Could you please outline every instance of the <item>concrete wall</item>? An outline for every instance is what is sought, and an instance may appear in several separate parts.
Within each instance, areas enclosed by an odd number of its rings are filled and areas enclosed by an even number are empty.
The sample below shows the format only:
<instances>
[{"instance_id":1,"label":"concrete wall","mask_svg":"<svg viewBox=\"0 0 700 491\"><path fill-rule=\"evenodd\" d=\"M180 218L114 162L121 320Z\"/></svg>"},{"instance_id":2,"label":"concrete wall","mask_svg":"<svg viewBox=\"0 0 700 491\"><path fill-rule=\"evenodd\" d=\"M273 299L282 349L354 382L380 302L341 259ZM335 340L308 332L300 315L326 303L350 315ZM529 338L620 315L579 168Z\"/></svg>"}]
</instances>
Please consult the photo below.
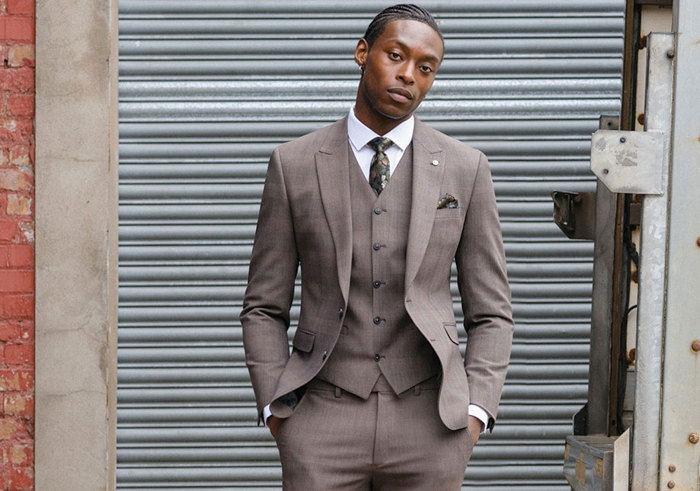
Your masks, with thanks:
<instances>
[{"instance_id":1,"label":"concrete wall","mask_svg":"<svg viewBox=\"0 0 700 491\"><path fill-rule=\"evenodd\" d=\"M117 0L38 0L36 10L36 410L36 488L40 490L96 490L113 488L115 463L117 284Z\"/></svg>"}]
</instances>

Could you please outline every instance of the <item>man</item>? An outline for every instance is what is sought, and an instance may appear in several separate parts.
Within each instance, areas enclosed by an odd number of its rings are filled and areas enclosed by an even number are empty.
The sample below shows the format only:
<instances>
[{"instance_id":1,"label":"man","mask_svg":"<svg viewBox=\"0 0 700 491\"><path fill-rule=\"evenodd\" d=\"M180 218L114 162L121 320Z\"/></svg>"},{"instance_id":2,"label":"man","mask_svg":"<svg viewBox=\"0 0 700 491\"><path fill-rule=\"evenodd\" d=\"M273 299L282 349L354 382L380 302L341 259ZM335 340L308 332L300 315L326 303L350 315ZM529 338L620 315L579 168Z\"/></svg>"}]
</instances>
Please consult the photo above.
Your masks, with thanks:
<instances>
[{"instance_id":1,"label":"man","mask_svg":"<svg viewBox=\"0 0 700 491\"><path fill-rule=\"evenodd\" d=\"M275 438L280 452L285 489L296 490L459 490L469 457L483 427L493 428L510 352L513 324L499 221L488 164L483 154L424 125L412 115L432 86L443 56L443 39L430 13L414 5L395 5L377 15L356 47L355 60L362 71L355 104L346 119L278 147L270 158L241 318L246 358L259 410ZM455 259L468 339L465 360L461 357L450 289L451 264ZM302 285L300 317L290 356L287 337L295 278L300 264Z\"/></svg>"}]
</instances>

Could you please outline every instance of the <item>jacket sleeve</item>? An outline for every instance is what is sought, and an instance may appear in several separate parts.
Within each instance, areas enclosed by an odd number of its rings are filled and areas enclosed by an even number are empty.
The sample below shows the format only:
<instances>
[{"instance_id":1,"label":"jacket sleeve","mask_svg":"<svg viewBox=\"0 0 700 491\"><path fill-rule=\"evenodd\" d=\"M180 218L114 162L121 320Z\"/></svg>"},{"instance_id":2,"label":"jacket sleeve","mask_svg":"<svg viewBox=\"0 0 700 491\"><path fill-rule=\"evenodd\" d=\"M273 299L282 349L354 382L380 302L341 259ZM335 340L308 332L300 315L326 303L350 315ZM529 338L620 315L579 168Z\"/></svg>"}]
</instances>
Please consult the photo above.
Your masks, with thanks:
<instances>
[{"instance_id":1,"label":"jacket sleeve","mask_svg":"<svg viewBox=\"0 0 700 491\"><path fill-rule=\"evenodd\" d=\"M481 152L461 238L456 255L459 293L461 297L467 341L465 364L469 387L470 402L483 408L490 416L488 427L492 429L495 420L509 361L514 327L512 316L511 299L506 270L506 263L497 207L491 176L486 157Z\"/></svg>"},{"instance_id":2,"label":"jacket sleeve","mask_svg":"<svg viewBox=\"0 0 700 491\"><path fill-rule=\"evenodd\" d=\"M259 417L261 417L264 407L270 403L276 389L278 380L289 358L289 350L287 332L290 322L290 312L294 291L294 284L299 262L294 234L292 215L285 184L279 149L275 149L268 166L250 264L247 287L240 317L242 328L246 362L254 389Z\"/></svg>"}]
</instances>

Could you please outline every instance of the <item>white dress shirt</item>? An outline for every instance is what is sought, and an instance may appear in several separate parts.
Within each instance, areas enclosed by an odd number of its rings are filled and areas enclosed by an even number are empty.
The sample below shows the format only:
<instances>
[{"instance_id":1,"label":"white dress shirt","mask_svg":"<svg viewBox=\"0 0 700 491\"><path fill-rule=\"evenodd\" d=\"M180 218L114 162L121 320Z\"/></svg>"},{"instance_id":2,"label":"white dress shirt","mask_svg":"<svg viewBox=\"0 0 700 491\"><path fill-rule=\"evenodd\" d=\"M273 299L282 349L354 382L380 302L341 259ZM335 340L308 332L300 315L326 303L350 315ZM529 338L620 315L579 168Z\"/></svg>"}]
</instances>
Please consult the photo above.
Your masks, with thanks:
<instances>
[{"instance_id":1,"label":"white dress shirt","mask_svg":"<svg viewBox=\"0 0 700 491\"><path fill-rule=\"evenodd\" d=\"M394 172L406 149L412 140L415 121L413 116L401 123L384 135L379 135L358 120L355 115L353 106L349 113L347 127L348 125L348 138L357 161L366 179L369 180L370 167L371 161L375 154L375 150L367 144L376 137L383 136L388 138L394 143L384 151L389 161L390 171L390 176Z\"/></svg>"},{"instance_id":2,"label":"white dress shirt","mask_svg":"<svg viewBox=\"0 0 700 491\"><path fill-rule=\"evenodd\" d=\"M412 140L415 121L413 115L384 135L377 134L357 119L355 115L353 106L349 112L348 119L348 138L357 161L366 179L369 180L371 161L376 151L367 144L377 136L383 136L391 139L393 144L384 151L389 161L391 175L394 171L404 152ZM485 410L478 405L470 404L468 410L469 415L476 417L483 423L482 433L488 424L489 417ZM266 425L271 414L269 404L263 409L263 418Z\"/></svg>"}]
</instances>

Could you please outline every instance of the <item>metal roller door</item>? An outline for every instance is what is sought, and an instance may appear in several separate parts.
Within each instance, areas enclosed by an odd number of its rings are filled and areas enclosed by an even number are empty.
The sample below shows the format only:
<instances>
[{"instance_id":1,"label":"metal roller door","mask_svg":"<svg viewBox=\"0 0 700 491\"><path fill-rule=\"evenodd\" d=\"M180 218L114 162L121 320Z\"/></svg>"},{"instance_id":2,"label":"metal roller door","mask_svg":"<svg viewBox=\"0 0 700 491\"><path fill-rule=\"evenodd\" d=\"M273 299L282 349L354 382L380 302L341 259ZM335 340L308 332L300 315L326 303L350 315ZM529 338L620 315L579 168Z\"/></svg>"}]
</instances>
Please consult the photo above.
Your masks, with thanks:
<instances>
[{"instance_id":1,"label":"metal roller door","mask_svg":"<svg viewBox=\"0 0 700 491\"><path fill-rule=\"evenodd\" d=\"M246 369L238 320L267 160L274 146L343 117L353 100L359 74L351 55L370 18L388 2L160 0L120 0L120 293L118 440L118 488L123 489L281 489L277 450L265 429L255 427L256 412ZM593 191L595 182L588 170L589 138L600 114L616 114L619 102L624 1L475 0L422 2L438 16L446 38L446 57L434 88L418 114L429 124L486 152L492 164L507 253L516 322L512 360L496 431L482 438L465 477L465 488L495 490L568 490L561 475L565 434L570 432L571 415L585 402L593 244L565 239L551 220L551 190Z\"/></svg>"}]
</instances>

